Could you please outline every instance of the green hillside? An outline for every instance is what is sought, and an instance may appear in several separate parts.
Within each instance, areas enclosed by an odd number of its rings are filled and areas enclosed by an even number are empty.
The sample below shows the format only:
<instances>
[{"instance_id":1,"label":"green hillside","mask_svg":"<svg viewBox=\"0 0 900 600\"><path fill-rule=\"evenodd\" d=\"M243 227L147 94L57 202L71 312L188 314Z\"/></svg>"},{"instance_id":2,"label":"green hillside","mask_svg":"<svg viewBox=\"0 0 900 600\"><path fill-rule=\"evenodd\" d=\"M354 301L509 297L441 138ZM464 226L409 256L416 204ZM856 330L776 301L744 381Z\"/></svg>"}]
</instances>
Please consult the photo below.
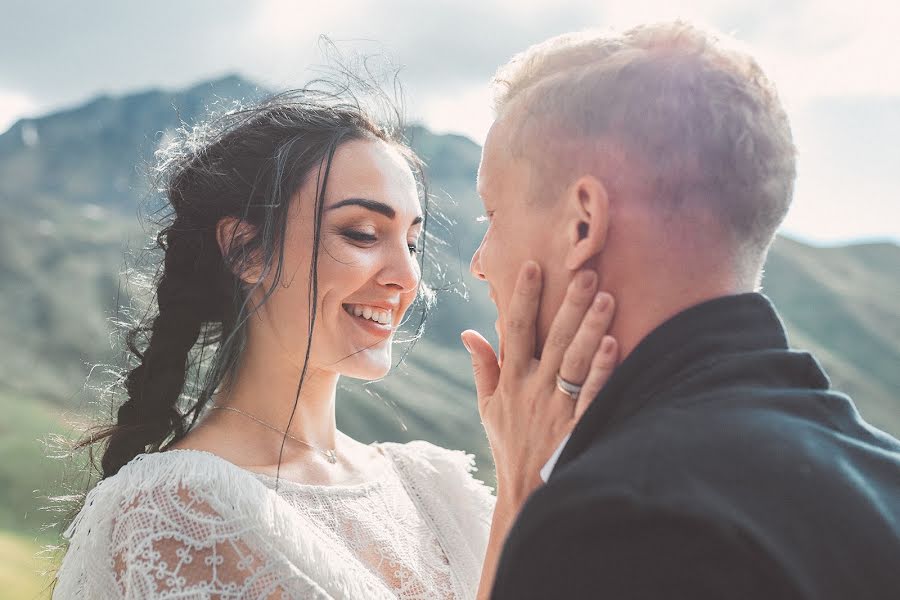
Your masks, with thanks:
<instances>
[{"instance_id":1,"label":"green hillside","mask_svg":"<svg viewBox=\"0 0 900 600\"><path fill-rule=\"evenodd\" d=\"M900 246L885 243L818 249L782 237L776 243L769 257L764 278L764 291L773 299L786 324L792 346L810 350L823 363L835 387L849 393L866 419L871 423L895 435L900 435L900 399L896 396L900 387L900 280Z\"/></svg>"},{"instance_id":2,"label":"green hillside","mask_svg":"<svg viewBox=\"0 0 900 600\"><path fill-rule=\"evenodd\" d=\"M27 597L32 581L8 557L30 551L49 538L38 532L55 518L40 509L39 495L60 491L59 481L73 478L59 461L48 459L39 438L53 433L69 434L68 418L88 419L95 386L103 382L103 366L120 360L110 322L138 291L122 273L142 264L140 251L150 237L137 220L140 202L151 199L144 168L161 140L184 120L189 122L236 98L260 95L255 86L234 76L177 92L151 91L124 97L103 97L74 109L19 122L0 137L0 310L4 316L0 323L0 410L6 417L0 425L0 533L0 596ZM442 445L472 451L491 480L488 448L478 420L468 358L459 342L459 332L471 326L493 337L494 310L482 286L468 275L468 261L482 236L475 218L483 211L473 189L480 148L464 137L433 134L418 126L409 131L414 145L427 162L434 200L430 231L442 241L436 267L429 274L442 290L425 334L402 365L384 381L366 385L349 381L342 386L338 417L340 428L364 441L426 439ZM895 435L900 435L900 344L900 247L892 244L870 244L821 249L781 237L772 250L764 281L765 291L779 307L794 346L810 350L822 361L837 387L851 394L867 421Z\"/></svg>"},{"instance_id":3,"label":"green hillside","mask_svg":"<svg viewBox=\"0 0 900 600\"><path fill-rule=\"evenodd\" d=\"M50 583L49 577L44 577L39 574L41 570L46 568L47 563L34 555L40 551L40 546L25 536L6 532L0 532L0 600L22 600L49 597L48 587Z\"/></svg>"},{"instance_id":4,"label":"green hillside","mask_svg":"<svg viewBox=\"0 0 900 600\"><path fill-rule=\"evenodd\" d=\"M50 581L39 572L51 569L53 563L41 554L44 545L57 543L54 526L60 515L46 510L48 494L57 495L66 491L65 481L75 481L64 462L49 457L47 448L43 440L50 434L67 435L70 431L69 418L64 411L39 399L0 392L0 411L5 416L0 428L0 537L0 600L18 600L48 596L43 593Z\"/></svg>"}]
</instances>

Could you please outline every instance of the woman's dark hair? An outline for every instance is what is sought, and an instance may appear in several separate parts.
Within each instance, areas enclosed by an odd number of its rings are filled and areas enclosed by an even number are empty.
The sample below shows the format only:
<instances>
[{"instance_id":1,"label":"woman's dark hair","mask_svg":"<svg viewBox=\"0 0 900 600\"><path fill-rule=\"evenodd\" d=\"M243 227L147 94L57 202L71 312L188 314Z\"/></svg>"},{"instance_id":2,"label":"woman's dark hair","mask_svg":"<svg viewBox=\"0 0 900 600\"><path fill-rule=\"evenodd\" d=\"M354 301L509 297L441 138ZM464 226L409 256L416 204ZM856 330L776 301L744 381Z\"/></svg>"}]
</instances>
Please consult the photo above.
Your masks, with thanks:
<instances>
[{"instance_id":1,"label":"woman's dark hair","mask_svg":"<svg viewBox=\"0 0 900 600\"><path fill-rule=\"evenodd\" d=\"M343 143L361 139L383 140L401 150L416 177L427 220L427 196L422 163L407 146L399 110L384 111L387 95L380 95L378 105L389 118L376 120L347 86L322 86L320 81L306 88L280 94L253 106L237 109L189 129L185 127L167 147L158 152L158 172L165 201L155 246L163 255L155 277L154 303L125 336L133 365L122 380L125 399L117 409L115 423L97 428L76 444L76 448L92 447L106 441L99 469L101 478L110 477L138 454L162 450L183 437L196 421L212 396L236 366L244 345L246 320L259 306L251 306L248 298L270 272L273 283L262 296L266 300L281 281L288 210L291 199L304 183L316 178L314 235L309 290L309 341L315 324L317 289L317 264L324 197L335 151ZM227 216L252 227L233 230L231 247L222 255L216 232L220 222ZM428 302L420 292L417 300L421 316L412 339L420 336ZM255 285L247 284L237 275L251 268L263 274ZM298 395L306 375L310 343L298 384Z\"/></svg>"}]
</instances>

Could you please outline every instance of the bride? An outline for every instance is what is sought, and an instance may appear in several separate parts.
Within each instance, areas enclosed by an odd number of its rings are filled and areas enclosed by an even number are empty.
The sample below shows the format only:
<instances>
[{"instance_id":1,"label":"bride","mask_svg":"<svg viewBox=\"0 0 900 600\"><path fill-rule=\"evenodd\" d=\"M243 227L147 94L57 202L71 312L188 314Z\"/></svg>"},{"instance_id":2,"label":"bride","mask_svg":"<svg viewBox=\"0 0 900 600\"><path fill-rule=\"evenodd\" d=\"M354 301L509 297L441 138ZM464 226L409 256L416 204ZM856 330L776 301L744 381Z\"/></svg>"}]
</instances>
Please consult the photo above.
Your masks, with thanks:
<instances>
[{"instance_id":1,"label":"bride","mask_svg":"<svg viewBox=\"0 0 900 600\"><path fill-rule=\"evenodd\" d=\"M170 216L157 239L164 258L156 280L154 312L128 336L135 362L123 383L126 397L113 424L93 432L86 445L104 441L101 477L64 533L69 545L57 575L53 598L487 598L502 543L521 504L539 483L537 473L604 381L603 370L592 371L577 404L555 388L562 356L534 359L529 327L540 293L540 273L522 277L513 317L520 326L505 332L503 368L478 377L494 383L479 392L479 405L497 465L498 496L473 477L472 457L424 442L360 444L335 428L336 388L341 375L373 381L389 372L393 335L413 303L422 299L421 256L425 223L421 164L399 137L399 130L377 124L359 104L306 90L283 95L194 129L162 154ZM567 310L557 316L559 332L595 327L601 339L608 321L583 319L584 311ZM573 345L565 360L588 360L600 350Z\"/></svg>"}]
</instances>

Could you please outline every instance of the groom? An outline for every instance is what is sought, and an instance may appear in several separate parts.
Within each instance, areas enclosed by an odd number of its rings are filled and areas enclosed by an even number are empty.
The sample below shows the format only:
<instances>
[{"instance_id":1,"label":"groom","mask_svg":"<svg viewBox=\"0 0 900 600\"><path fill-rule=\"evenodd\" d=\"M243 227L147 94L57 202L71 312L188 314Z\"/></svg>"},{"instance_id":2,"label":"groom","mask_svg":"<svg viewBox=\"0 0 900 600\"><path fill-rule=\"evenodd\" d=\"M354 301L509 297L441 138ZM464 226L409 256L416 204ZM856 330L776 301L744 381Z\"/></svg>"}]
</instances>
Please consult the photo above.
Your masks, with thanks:
<instances>
[{"instance_id":1,"label":"groom","mask_svg":"<svg viewBox=\"0 0 900 600\"><path fill-rule=\"evenodd\" d=\"M757 292L768 247L790 204L795 176L795 151L787 118L773 87L750 56L683 22L642 26L619 35L564 35L530 48L497 72L497 118L485 142L478 187L491 223L472 261L472 271L489 285L503 323L519 266L529 259L539 262L545 281L537 327L537 349L545 343L550 322L576 269L593 269L618 306L610 332L619 342L621 363L542 473L548 482L530 497L507 539L491 596L499 600L575 598L754 598L900 598L900 442L864 423L848 396L831 389L828 378L810 354L789 350L782 325L770 302ZM475 352L474 363L492 358Z\"/></svg>"}]
</instances>

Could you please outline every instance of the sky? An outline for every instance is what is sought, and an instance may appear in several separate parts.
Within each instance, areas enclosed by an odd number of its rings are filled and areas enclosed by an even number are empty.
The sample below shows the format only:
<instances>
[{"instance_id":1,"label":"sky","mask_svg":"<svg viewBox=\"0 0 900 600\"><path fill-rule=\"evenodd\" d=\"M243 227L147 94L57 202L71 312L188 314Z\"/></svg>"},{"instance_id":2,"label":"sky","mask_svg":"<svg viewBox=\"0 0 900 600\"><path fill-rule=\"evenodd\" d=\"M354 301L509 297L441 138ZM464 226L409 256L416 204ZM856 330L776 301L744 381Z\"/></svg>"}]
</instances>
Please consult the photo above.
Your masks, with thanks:
<instances>
[{"instance_id":1,"label":"sky","mask_svg":"<svg viewBox=\"0 0 900 600\"><path fill-rule=\"evenodd\" d=\"M155 87L174 89L235 72L271 89L299 86L311 76L310 67L324 62L319 37L326 34L342 48L384 53L400 66L409 117L439 132L462 133L481 143L493 119L489 81L496 68L527 47L559 33L590 28L621 28L648 21L685 18L732 35L745 44L777 86L789 114L799 154L795 200L782 231L816 245L830 245L875 238L900 242L900 72L900 6L893 0L607 0L452 0L331 0L323 3L298 0L155 0L151 2L0 0L0 133L20 118L36 116L82 103L101 93L123 94Z\"/></svg>"}]
</instances>

